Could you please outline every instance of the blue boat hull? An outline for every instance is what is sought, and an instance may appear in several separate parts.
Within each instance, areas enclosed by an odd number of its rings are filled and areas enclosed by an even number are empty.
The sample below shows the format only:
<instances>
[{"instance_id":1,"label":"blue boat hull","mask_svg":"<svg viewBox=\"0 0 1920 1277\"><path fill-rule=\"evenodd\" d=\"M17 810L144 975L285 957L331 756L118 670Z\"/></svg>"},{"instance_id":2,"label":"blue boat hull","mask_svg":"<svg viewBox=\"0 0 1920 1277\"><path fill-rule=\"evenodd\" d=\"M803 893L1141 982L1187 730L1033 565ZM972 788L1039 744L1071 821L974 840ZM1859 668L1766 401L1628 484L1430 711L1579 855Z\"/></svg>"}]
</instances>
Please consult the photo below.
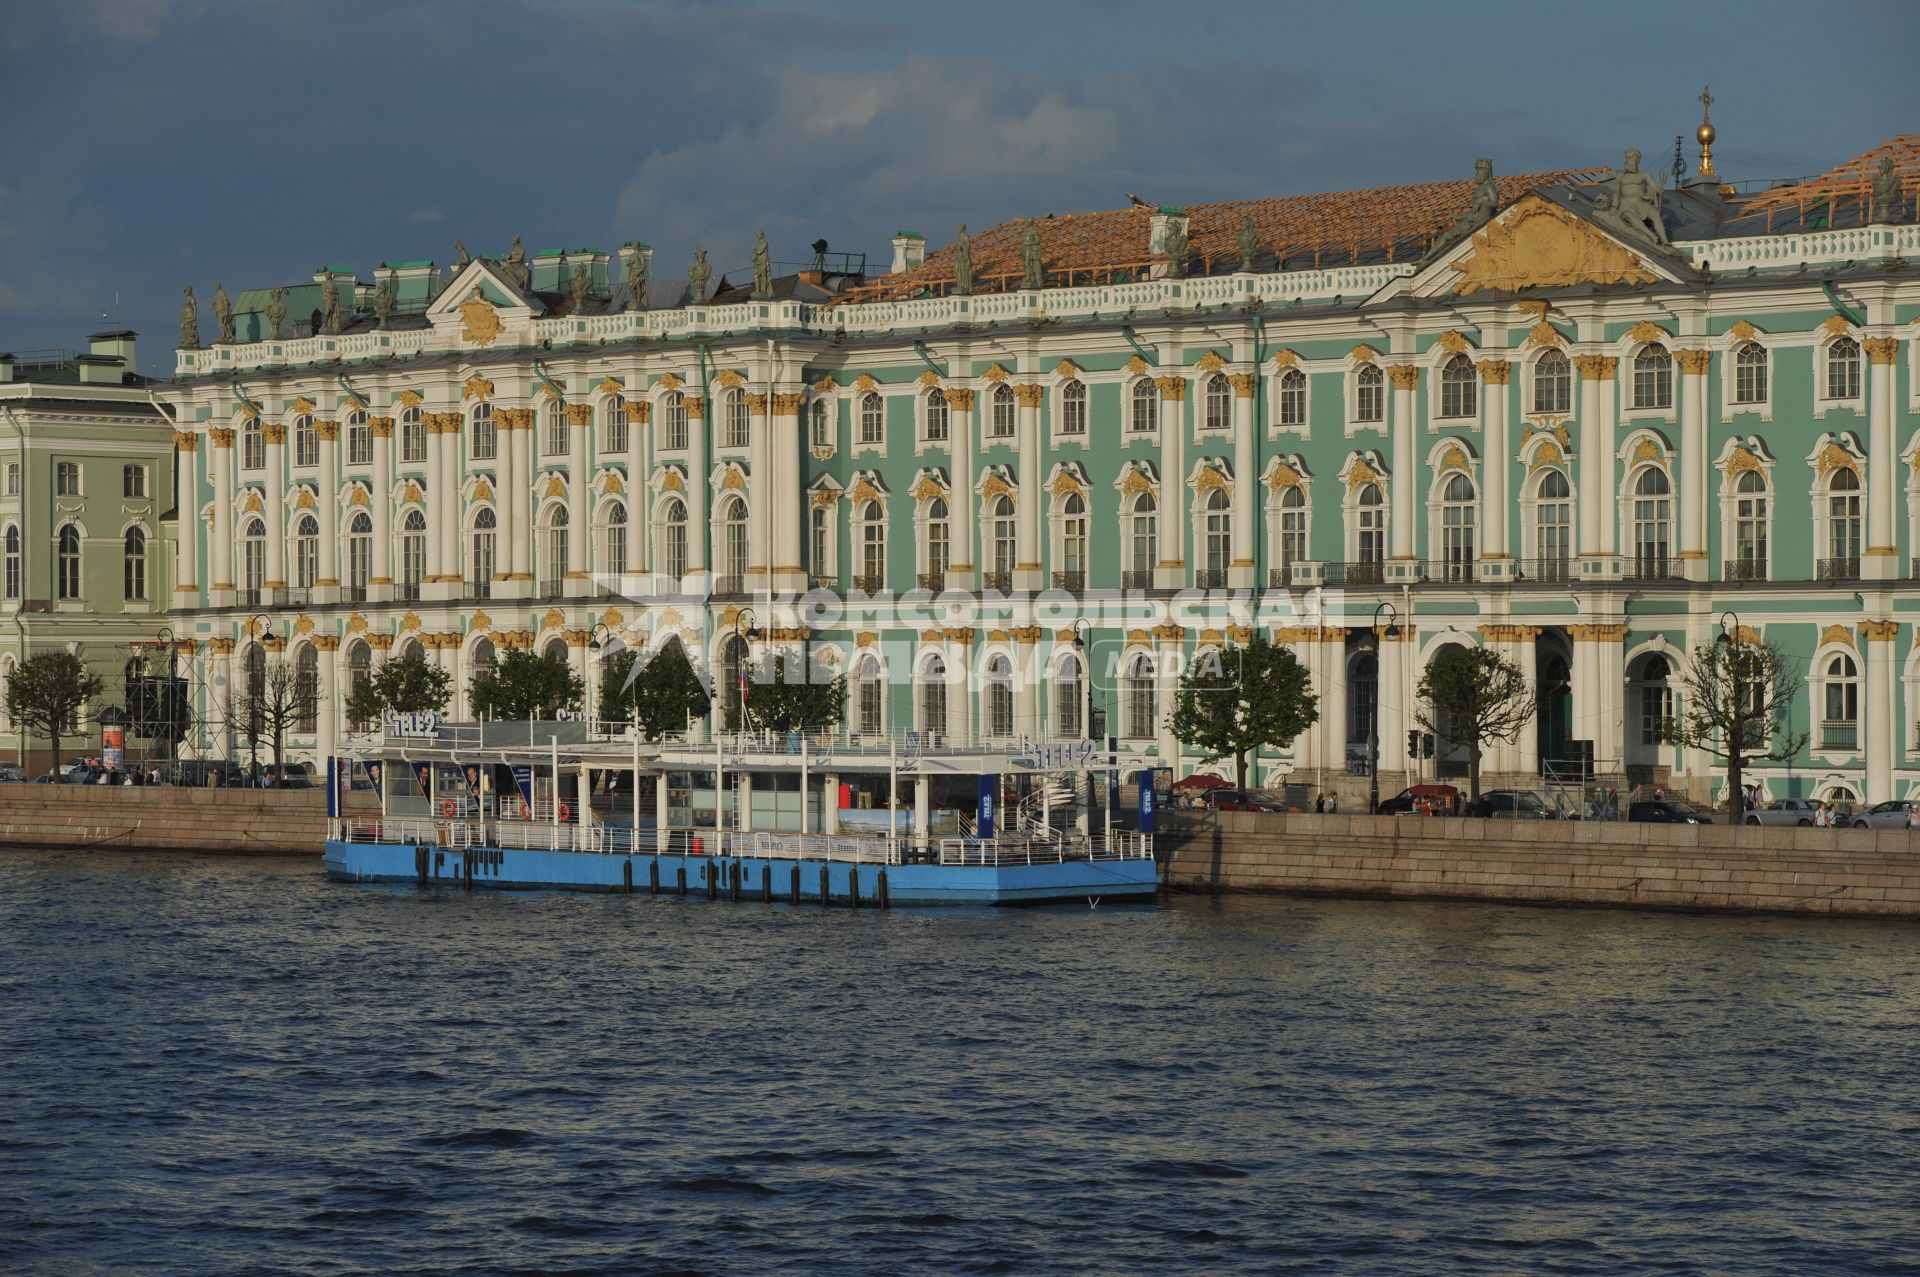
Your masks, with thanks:
<instances>
[{"instance_id":1,"label":"blue boat hull","mask_svg":"<svg viewBox=\"0 0 1920 1277\"><path fill-rule=\"evenodd\" d=\"M1159 888L1157 865L1152 859L1080 860L1016 865L862 864L835 861L580 852L478 847L470 849L329 840L325 845L324 866L330 878L354 882L407 882L498 889L635 892L669 894L684 894L732 898L737 866L740 898L786 901L794 898L794 870L799 870L798 899L819 904L825 870L825 899L832 904L860 904L923 905L997 905L1122 898L1152 898Z\"/></svg>"}]
</instances>

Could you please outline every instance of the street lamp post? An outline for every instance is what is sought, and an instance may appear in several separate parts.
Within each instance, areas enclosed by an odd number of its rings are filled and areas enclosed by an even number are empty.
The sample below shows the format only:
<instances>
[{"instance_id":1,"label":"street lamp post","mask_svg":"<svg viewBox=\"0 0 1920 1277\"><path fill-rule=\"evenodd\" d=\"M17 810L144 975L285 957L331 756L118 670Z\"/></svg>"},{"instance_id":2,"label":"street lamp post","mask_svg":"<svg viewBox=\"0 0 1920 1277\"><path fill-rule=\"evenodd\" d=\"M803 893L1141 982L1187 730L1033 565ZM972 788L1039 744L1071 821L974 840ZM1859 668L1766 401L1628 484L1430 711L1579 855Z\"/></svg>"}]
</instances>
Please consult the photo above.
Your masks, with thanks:
<instances>
[{"instance_id":1,"label":"street lamp post","mask_svg":"<svg viewBox=\"0 0 1920 1277\"><path fill-rule=\"evenodd\" d=\"M586 647L586 653L599 653L612 644L612 630L604 621L594 623L589 633L589 637ZM589 721L597 721L599 704L594 694L593 681L591 677L592 656L583 654L583 676Z\"/></svg>"},{"instance_id":2,"label":"street lamp post","mask_svg":"<svg viewBox=\"0 0 1920 1277\"><path fill-rule=\"evenodd\" d=\"M742 608L736 612L732 629L734 642L729 649L736 653L740 663L735 673L739 730L745 730L747 725L746 712L746 683L747 679L746 666L747 652L742 650L742 633L749 644L756 634L755 615L750 608Z\"/></svg>"},{"instance_id":3,"label":"street lamp post","mask_svg":"<svg viewBox=\"0 0 1920 1277\"><path fill-rule=\"evenodd\" d=\"M1745 654L1736 650L1742 642L1740 620L1735 612L1728 610L1719 617L1720 632L1715 641L1724 651L1727 671L1732 680L1731 706L1727 713L1729 722L1727 763L1729 782L1728 800L1732 823L1738 824L1742 818L1743 796L1739 791L1742 774L1743 731L1742 716L1748 703L1748 695L1745 683L1747 664Z\"/></svg>"},{"instance_id":4,"label":"street lamp post","mask_svg":"<svg viewBox=\"0 0 1920 1277\"><path fill-rule=\"evenodd\" d=\"M263 689L254 687L250 668L246 671L247 681L246 702L248 709L248 723L250 750L250 777L257 787L259 780L258 752L259 716L259 697ZM260 649L264 652L264 647L272 638L270 619L264 614L257 614L250 619L248 627ZM264 672L264 654L261 664Z\"/></svg>"},{"instance_id":5,"label":"street lamp post","mask_svg":"<svg viewBox=\"0 0 1920 1277\"><path fill-rule=\"evenodd\" d=\"M1091 715L1091 623L1083 617L1073 623L1074 646L1080 665L1079 671L1081 683L1080 725L1083 738L1093 739ZM1085 801L1082 809L1083 833L1092 832L1091 810L1094 799L1094 775L1090 769L1085 772Z\"/></svg>"},{"instance_id":6,"label":"street lamp post","mask_svg":"<svg viewBox=\"0 0 1920 1277\"><path fill-rule=\"evenodd\" d=\"M1382 707L1379 695L1382 665L1386 653L1381 643L1382 637L1394 637L1398 619L1397 609L1391 602L1382 601L1376 607L1373 619L1373 628L1375 632L1375 689L1368 736L1370 797L1368 815L1377 812L1379 805L1378 767L1379 761L1379 719ZM1385 631L1380 628L1380 616L1384 610L1392 619Z\"/></svg>"}]
</instances>

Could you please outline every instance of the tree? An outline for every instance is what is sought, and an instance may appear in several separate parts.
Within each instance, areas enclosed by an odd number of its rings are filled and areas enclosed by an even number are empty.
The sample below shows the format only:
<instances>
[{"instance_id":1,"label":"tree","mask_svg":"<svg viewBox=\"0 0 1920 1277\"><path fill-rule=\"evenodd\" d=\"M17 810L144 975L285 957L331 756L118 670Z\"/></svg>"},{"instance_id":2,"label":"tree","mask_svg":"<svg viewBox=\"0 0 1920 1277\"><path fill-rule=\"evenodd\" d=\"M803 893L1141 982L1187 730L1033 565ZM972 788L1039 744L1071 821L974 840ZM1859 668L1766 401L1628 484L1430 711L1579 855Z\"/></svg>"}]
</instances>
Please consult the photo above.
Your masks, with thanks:
<instances>
[{"instance_id":1,"label":"tree","mask_svg":"<svg viewBox=\"0 0 1920 1277\"><path fill-rule=\"evenodd\" d=\"M311 720L315 713L314 690L292 662L280 659L265 663L256 671L243 671L240 683L229 683L220 695L217 707L229 730L243 733L257 747L263 741L269 743L275 770L283 774L284 737L300 724Z\"/></svg>"},{"instance_id":2,"label":"tree","mask_svg":"<svg viewBox=\"0 0 1920 1277\"><path fill-rule=\"evenodd\" d=\"M748 727L759 730L810 731L837 726L845 719L845 675L831 675L816 658L802 676L802 663L782 655L763 655L748 675L745 710ZM739 727L740 699L733 697L728 699L726 720L729 727Z\"/></svg>"},{"instance_id":3,"label":"tree","mask_svg":"<svg viewBox=\"0 0 1920 1277\"><path fill-rule=\"evenodd\" d=\"M67 724L76 720L88 701L101 694L103 681L86 667L76 655L55 649L28 656L13 672L7 686L6 712L24 736L43 734L49 738L53 754L53 768L58 771L62 736Z\"/></svg>"},{"instance_id":4,"label":"tree","mask_svg":"<svg viewBox=\"0 0 1920 1277\"><path fill-rule=\"evenodd\" d=\"M1449 647L1440 652L1428 665L1418 687L1420 702L1415 711L1417 724L1443 742L1443 749L1462 744L1469 749L1469 804L1478 803L1482 752L1491 741L1512 743L1534 716L1537 698L1521 667L1491 649Z\"/></svg>"},{"instance_id":5,"label":"tree","mask_svg":"<svg viewBox=\"0 0 1920 1277\"><path fill-rule=\"evenodd\" d=\"M452 685L448 674L415 651L396 659L385 661L356 686L346 702L348 720L357 723L374 723L380 721L388 710L400 713L443 712L451 697Z\"/></svg>"},{"instance_id":6,"label":"tree","mask_svg":"<svg viewBox=\"0 0 1920 1277\"><path fill-rule=\"evenodd\" d=\"M497 720L552 719L564 711L579 711L584 695L584 683L562 660L554 660L520 649L507 649L495 666L472 677L469 686L470 700L478 717Z\"/></svg>"},{"instance_id":7,"label":"tree","mask_svg":"<svg viewBox=\"0 0 1920 1277\"><path fill-rule=\"evenodd\" d=\"M1662 737L1667 743L1698 749L1724 760L1727 769L1731 823L1740 824L1744 814L1743 769L1747 761L1788 761L1806 747L1807 733L1791 734L1788 717L1796 689L1802 684L1802 667L1773 644L1726 637L1696 649L1692 663L1678 677L1683 712L1662 725Z\"/></svg>"},{"instance_id":8,"label":"tree","mask_svg":"<svg viewBox=\"0 0 1920 1277\"><path fill-rule=\"evenodd\" d=\"M631 650L621 651L604 662L599 713L602 720L615 721L631 718L636 721L645 740L656 741L669 734L685 730L689 717L707 717L711 706L710 691L694 669L680 644L676 642L645 658Z\"/></svg>"},{"instance_id":9,"label":"tree","mask_svg":"<svg viewBox=\"0 0 1920 1277\"><path fill-rule=\"evenodd\" d=\"M1182 671L1171 720L1172 731L1182 743L1201 751L1207 763L1231 756L1235 761L1237 785L1246 792L1248 754L1259 747L1283 748L1318 719L1318 709L1308 673L1288 648L1273 645L1264 634L1256 632L1248 645L1209 650Z\"/></svg>"}]
</instances>

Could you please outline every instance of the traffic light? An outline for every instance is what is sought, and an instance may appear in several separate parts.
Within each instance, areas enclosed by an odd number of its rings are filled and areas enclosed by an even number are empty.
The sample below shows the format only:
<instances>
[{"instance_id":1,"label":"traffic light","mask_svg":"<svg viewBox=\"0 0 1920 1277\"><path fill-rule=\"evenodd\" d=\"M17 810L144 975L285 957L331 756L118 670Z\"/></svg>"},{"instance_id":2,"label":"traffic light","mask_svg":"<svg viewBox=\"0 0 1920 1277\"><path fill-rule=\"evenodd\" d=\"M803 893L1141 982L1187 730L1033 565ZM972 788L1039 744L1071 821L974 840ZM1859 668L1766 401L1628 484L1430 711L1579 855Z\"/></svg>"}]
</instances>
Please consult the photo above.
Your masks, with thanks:
<instances>
[{"instance_id":1,"label":"traffic light","mask_svg":"<svg viewBox=\"0 0 1920 1277\"><path fill-rule=\"evenodd\" d=\"M1409 730L1407 734L1407 752L1409 758L1420 758L1420 749L1421 733L1416 730Z\"/></svg>"},{"instance_id":2,"label":"traffic light","mask_svg":"<svg viewBox=\"0 0 1920 1277\"><path fill-rule=\"evenodd\" d=\"M1421 743L1421 756L1430 759L1435 757L1436 747L1436 739L1434 734L1429 732L1423 735Z\"/></svg>"}]
</instances>

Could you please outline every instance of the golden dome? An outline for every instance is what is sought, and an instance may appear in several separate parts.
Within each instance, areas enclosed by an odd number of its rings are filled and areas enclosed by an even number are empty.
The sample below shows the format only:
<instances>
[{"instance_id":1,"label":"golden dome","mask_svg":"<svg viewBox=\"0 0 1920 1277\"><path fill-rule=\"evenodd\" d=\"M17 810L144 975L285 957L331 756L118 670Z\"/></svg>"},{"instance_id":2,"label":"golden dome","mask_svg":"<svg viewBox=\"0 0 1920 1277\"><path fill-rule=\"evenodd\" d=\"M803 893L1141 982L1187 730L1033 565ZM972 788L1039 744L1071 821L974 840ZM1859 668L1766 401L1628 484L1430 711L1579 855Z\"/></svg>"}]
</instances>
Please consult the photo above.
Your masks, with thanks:
<instances>
[{"instance_id":1,"label":"golden dome","mask_svg":"<svg viewBox=\"0 0 1920 1277\"><path fill-rule=\"evenodd\" d=\"M1713 125L1709 122L1703 122L1696 131L1696 139L1702 145L1711 145L1717 137L1717 133Z\"/></svg>"}]
</instances>

